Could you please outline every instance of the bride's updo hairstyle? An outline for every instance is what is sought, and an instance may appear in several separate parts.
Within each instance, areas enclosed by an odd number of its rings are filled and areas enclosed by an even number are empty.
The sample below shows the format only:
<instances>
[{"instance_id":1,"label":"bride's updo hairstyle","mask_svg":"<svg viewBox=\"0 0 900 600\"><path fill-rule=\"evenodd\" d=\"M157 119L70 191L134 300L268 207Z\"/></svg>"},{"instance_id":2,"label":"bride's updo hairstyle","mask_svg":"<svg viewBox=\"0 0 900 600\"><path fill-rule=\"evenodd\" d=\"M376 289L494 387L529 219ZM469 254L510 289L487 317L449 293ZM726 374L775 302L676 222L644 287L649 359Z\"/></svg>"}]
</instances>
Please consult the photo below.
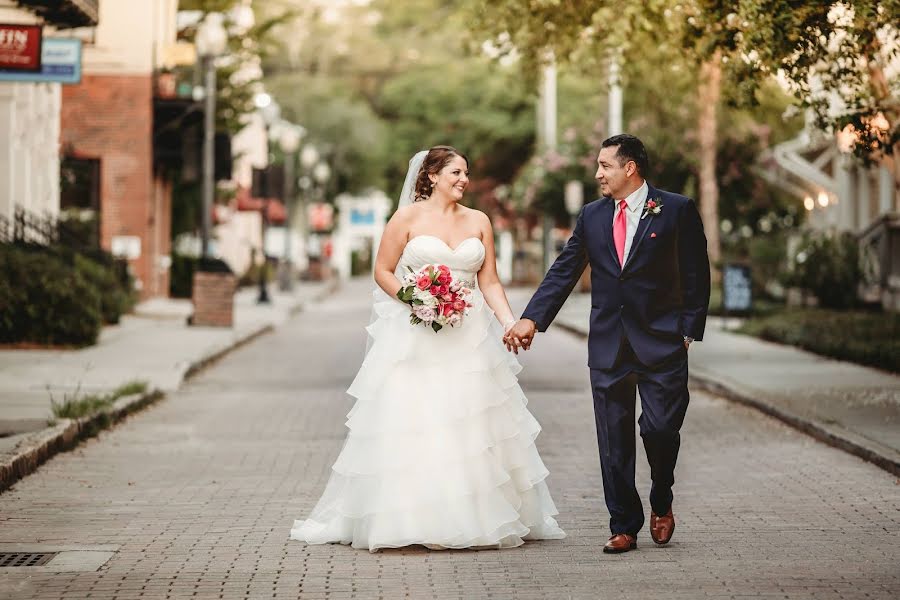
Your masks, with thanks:
<instances>
[{"instance_id":1,"label":"bride's updo hairstyle","mask_svg":"<svg viewBox=\"0 0 900 600\"><path fill-rule=\"evenodd\" d=\"M468 165L468 158L454 148L449 146L439 145L431 148L425 158L416 180L414 201L419 201L427 199L431 194L433 190L433 184L429 177L430 174L437 174L455 157L462 157Z\"/></svg>"}]
</instances>

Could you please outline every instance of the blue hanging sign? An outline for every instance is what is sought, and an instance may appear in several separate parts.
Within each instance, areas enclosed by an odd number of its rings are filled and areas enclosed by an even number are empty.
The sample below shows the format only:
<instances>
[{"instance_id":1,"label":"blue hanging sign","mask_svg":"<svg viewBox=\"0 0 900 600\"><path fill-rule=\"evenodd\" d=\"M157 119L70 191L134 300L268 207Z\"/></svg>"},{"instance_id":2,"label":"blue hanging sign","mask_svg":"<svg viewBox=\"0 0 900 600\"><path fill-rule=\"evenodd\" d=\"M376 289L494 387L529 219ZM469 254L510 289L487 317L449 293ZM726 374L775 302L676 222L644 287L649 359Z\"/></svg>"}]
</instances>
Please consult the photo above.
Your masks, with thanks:
<instances>
[{"instance_id":1,"label":"blue hanging sign","mask_svg":"<svg viewBox=\"0 0 900 600\"><path fill-rule=\"evenodd\" d=\"M76 84L81 82L81 73L82 41L77 39L46 38L42 39L41 55L41 70L34 72L0 72L0 81L33 82L51 82L67 84Z\"/></svg>"}]
</instances>

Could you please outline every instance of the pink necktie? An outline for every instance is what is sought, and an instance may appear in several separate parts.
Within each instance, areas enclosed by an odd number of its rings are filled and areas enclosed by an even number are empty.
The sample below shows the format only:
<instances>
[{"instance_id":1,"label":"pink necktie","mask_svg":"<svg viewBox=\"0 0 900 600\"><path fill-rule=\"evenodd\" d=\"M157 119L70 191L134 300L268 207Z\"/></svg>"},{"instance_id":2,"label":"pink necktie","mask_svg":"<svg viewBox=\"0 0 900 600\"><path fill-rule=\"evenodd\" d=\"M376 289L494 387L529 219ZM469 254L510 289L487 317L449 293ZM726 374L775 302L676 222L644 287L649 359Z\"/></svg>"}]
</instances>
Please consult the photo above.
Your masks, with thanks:
<instances>
[{"instance_id":1,"label":"pink necktie","mask_svg":"<svg viewBox=\"0 0 900 600\"><path fill-rule=\"evenodd\" d=\"M627 233L627 225L626 214L627 204L624 199L619 202L620 210L615 219L614 223L613 232L614 242L619 259L620 265L624 265L624 252Z\"/></svg>"}]
</instances>

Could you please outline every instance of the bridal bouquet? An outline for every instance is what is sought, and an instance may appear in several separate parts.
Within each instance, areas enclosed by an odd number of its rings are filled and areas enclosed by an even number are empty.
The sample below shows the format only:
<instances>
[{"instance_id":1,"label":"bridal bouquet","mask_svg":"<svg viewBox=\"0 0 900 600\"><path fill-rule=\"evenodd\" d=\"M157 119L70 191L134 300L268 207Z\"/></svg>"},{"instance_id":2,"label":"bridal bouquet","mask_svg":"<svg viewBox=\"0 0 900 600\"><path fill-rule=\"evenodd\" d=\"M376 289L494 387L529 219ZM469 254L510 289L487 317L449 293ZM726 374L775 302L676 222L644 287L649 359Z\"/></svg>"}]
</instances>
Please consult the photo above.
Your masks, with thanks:
<instances>
[{"instance_id":1,"label":"bridal bouquet","mask_svg":"<svg viewBox=\"0 0 900 600\"><path fill-rule=\"evenodd\" d=\"M437 332L445 326L454 327L460 325L472 304L468 300L472 291L461 282L453 279L450 268L445 265L426 265L417 271L407 266L408 273L402 279L402 288L396 293L399 299L412 307L410 322L413 325L423 324Z\"/></svg>"}]
</instances>

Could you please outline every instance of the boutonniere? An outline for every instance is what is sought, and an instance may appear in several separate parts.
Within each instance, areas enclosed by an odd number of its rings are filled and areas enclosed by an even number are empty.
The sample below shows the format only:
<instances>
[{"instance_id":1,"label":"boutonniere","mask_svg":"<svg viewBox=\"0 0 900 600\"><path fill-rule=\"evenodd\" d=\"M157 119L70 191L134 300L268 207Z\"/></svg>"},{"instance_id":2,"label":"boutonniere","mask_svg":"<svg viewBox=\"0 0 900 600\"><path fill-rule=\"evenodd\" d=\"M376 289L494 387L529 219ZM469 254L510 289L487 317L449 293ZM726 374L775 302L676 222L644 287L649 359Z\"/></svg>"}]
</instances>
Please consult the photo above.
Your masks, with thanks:
<instances>
[{"instance_id":1,"label":"boutonniere","mask_svg":"<svg viewBox=\"0 0 900 600\"><path fill-rule=\"evenodd\" d=\"M645 208L643 213L640 219L643 219L649 214L656 216L656 215L660 214L663 207L663 204L657 199L648 199L645 204Z\"/></svg>"}]
</instances>

